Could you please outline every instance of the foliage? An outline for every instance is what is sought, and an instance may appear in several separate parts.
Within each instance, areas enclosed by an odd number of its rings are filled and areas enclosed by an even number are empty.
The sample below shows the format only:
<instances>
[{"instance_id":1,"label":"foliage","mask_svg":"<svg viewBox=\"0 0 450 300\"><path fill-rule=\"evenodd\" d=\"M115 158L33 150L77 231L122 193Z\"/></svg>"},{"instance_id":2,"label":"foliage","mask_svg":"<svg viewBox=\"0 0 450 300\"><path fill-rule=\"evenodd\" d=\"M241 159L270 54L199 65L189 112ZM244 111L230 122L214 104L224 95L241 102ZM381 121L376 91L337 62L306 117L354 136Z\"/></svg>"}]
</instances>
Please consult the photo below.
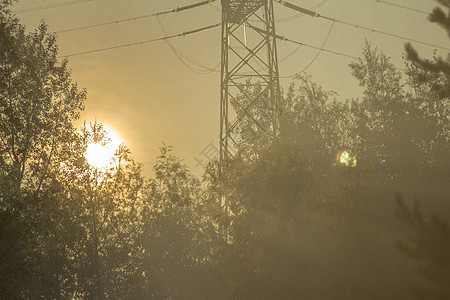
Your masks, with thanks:
<instances>
[{"instance_id":1,"label":"foliage","mask_svg":"<svg viewBox=\"0 0 450 300\"><path fill-rule=\"evenodd\" d=\"M417 79L421 82L430 85L435 93L441 98L448 98L450 95L450 85L448 84L450 76L450 55L446 58L438 57L435 56L432 60L420 58L417 52L410 43L407 43L405 47L408 59L415 65L421 68L423 71L417 75ZM450 2L447 0L436 0L443 8L437 6L429 16L429 20L443 28L450 37L450 15L445 13L444 10L450 10ZM435 81L436 77L440 79L439 81Z\"/></svg>"},{"instance_id":2,"label":"foliage","mask_svg":"<svg viewBox=\"0 0 450 300\"><path fill-rule=\"evenodd\" d=\"M283 100L281 138L254 144L257 155L247 154L248 146L225 166L219 179L212 164L205 175L208 182L207 191L216 197L216 203L227 206L221 215L217 204L210 210L220 217L216 221L217 228L224 227L227 237L218 250L215 261L218 274L228 283L232 298L297 298L306 295L313 298L365 298L408 297L407 282L415 277L408 273L408 264L392 246L401 235L392 216L391 194L395 190L426 194L432 192L439 194L438 201L444 196L447 177L440 179L435 172L448 161L448 157L437 153L445 153L446 124L441 117L448 111L448 104L432 106L436 98L427 84L415 81L415 75L423 70L411 66L406 74L408 87L402 83L401 73L390 63L390 59L366 42L362 58L350 64L354 76L364 89L362 97L341 102L332 98L337 95L314 83L308 75L299 74L289 88ZM353 169L340 164L335 159L344 149L356 154L357 165ZM253 112L263 117L265 106L254 108ZM327 282L327 287L316 287L315 282ZM435 184L430 186L428 180L433 180ZM220 197L226 194L225 203ZM344 280L332 280L333 276ZM241 139L252 144L250 139Z\"/></svg>"},{"instance_id":3,"label":"foliage","mask_svg":"<svg viewBox=\"0 0 450 300\"><path fill-rule=\"evenodd\" d=\"M397 176L394 174L390 174L394 171L388 169L392 166L398 172L398 160L403 159L398 152L400 147L410 147L408 140L400 139L400 131L404 136L404 128L398 128L405 123L406 115L402 88L400 82L400 72L388 61L390 59L366 42L363 52L363 57L357 62L350 63L350 67L354 76L365 89L362 98L357 100L352 103L354 114L356 115L354 135L358 140L356 151L360 154L360 160L365 160L383 168L385 173L392 177Z\"/></svg>"},{"instance_id":4,"label":"foliage","mask_svg":"<svg viewBox=\"0 0 450 300\"><path fill-rule=\"evenodd\" d=\"M431 299L447 299L450 292L450 230L447 221L441 219L434 213L428 218L421 208L418 201L414 201L411 205L407 205L401 194L397 194L396 197L397 206L396 215L398 219L408 227L410 233L407 240L402 240L397 243L398 248L406 255L410 258L420 263L417 270L421 276L427 280L427 284L417 284L412 287L415 295L420 298Z\"/></svg>"},{"instance_id":5,"label":"foliage","mask_svg":"<svg viewBox=\"0 0 450 300\"><path fill-rule=\"evenodd\" d=\"M2 7L0 15L0 170L1 177L0 188L0 199L2 222L0 229L3 249L1 265L3 269L0 273L9 275L0 279L0 292L13 297L22 296L31 298L31 291L47 284L47 279L37 267L38 262L37 257L39 245L48 238L49 226L59 213L52 208L60 206L52 191L55 181L52 175L65 155L64 150L73 142L74 132L72 123L81 113L86 92L78 90L76 84L72 83L66 62L59 63L57 59L57 50L55 35L47 33L47 26L43 23L34 32L26 33L25 28ZM42 278L38 282L34 282L34 278Z\"/></svg>"},{"instance_id":6,"label":"foliage","mask_svg":"<svg viewBox=\"0 0 450 300\"><path fill-rule=\"evenodd\" d=\"M107 168L94 168L83 157L89 143L106 143L108 137L101 124L89 124L76 131L71 123L80 116L86 96L71 80L66 61L58 61L56 39L43 24L29 34L8 11L8 1L2 0L0 7L0 298L97 299L263 299L333 299L408 299L407 282L418 281L416 295L443 300L448 294L448 225L436 216L426 217L417 204L411 209L397 196L397 216L410 230L411 238L406 241L392 214L392 191L430 198L426 205L445 211L448 207L449 165L449 132L448 62L436 57L432 62L411 55L404 74L397 70L386 56L367 42L361 58L350 64L351 72L363 90L362 97L340 101L337 94L317 84L307 74L297 74L279 104L268 103L268 93L263 86L249 83L236 87L243 93L230 101L241 121L232 130L241 151L220 167L217 161L209 163L201 183L174 153L172 147L163 144L149 180L143 177L141 164L135 162L129 150L122 145ZM392 246L399 239L398 247L408 256L420 262L421 279L410 272L411 264ZM431 19L448 29L447 16L437 8ZM339 162L342 151L355 154L354 163Z\"/></svg>"},{"instance_id":7,"label":"foliage","mask_svg":"<svg viewBox=\"0 0 450 300\"><path fill-rule=\"evenodd\" d=\"M154 166L155 177L148 182L144 211L145 232L142 240L145 251L148 255L145 262L150 281L148 287L151 298L159 299L163 298L190 299L218 297L219 284L205 266L211 255L211 241L208 235L213 230L206 220L207 216L202 216L201 191L200 182L190 174L188 167L181 162L172 152L172 148L164 144L160 149L161 153Z\"/></svg>"},{"instance_id":8,"label":"foliage","mask_svg":"<svg viewBox=\"0 0 450 300\"><path fill-rule=\"evenodd\" d=\"M304 227L311 210L311 197L308 190L312 177L309 169L299 147L287 141L280 140L275 142L270 146L262 151L259 160L252 162L247 162L239 159L226 169L223 180L228 192L228 203L231 218L229 232L232 243L222 245L217 268L228 283L235 298L294 298L298 297L298 278L295 271L298 266L296 261L292 261L292 254L299 250L297 233L300 227Z\"/></svg>"},{"instance_id":9,"label":"foliage","mask_svg":"<svg viewBox=\"0 0 450 300\"><path fill-rule=\"evenodd\" d=\"M449 192L448 188L450 182L449 163L450 151L449 147L450 133L449 111L450 105L450 86L449 82L450 70L450 54L446 59L434 56L432 60L420 58L416 50L408 43L406 46L407 58L410 62L407 66L408 83L414 91L407 96L411 103L410 110L412 128L415 132L414 141L421 151L423 166L420 171L422 183L425 193L415 195L428 198L426 205L437 208L444 212L448 209L447 203ZM449 231L447 222L441 219L434 213L428 218L416 200L410 209L400 193L396 195L398 219L408 226L410 234L407 241L398 241L398 247L404 254L420 263L417 270L421 277L427 280L426 284L415 284L412 289L416 297L428 299L447 299L449 293L448 286L450 281L449 252ZM429 16L429 20L440 26L450 35L450 15L443 10L450 10L450 2L446 0L436 0L439 4Z\"/></svg>"},{"instance_id":10,"label":"foliage","mask_svg":"<svg viewBox=\"0 0 450 300\"><path fill-rule=\"evenodd\" d=\"M68 287L69 296L104 298L109 297L126 298L131 296L139 289L139 285L143 280L141 276L143 271L141 267L142 262L143 250L137 242L142 233L142 223L140 215L142 208L142 193L144 182L141 172L141 166L133 161L128 149L121 145L115 155L111 167L104 169L98 169L91 167L85 168L78 173L75 182L70 182L69 186L75 187L75 194L70 201L76 202L79 210L77 224L81 230L80 235L74 245L74 249L68 249L73 260L75 256L78 262L68 261L69 266L78 266L79 270L74 270L74 281ZM89 131L85 126L82 130L82 138L85 143L91 140L101 143L106 137L100 126L94 124Z\"/></svg>"}]
</instances>

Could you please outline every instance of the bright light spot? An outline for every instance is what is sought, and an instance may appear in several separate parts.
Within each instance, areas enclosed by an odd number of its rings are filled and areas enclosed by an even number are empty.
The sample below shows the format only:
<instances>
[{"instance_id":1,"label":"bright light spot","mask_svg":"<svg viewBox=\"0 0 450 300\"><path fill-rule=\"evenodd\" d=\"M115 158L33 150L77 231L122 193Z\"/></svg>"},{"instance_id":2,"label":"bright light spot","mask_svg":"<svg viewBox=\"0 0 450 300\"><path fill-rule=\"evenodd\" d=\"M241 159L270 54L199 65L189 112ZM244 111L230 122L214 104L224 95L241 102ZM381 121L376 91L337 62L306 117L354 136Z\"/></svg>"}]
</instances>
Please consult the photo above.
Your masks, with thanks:
<instances>
[{"instance_id":1,"label":"bright light spot","mask_svg":"<svg viewBox=\"0 0 450 300\"><path fill-rule=\"evenodd\" d=\"M119 148L120 145L123 141L121 137L113 130L103 125L103 129L107 132L107 136L110 140L104 146L100 143L89 143L85 153L85 157L90 165L98 168L102 168L106 167L110 164L111 160L115 153Z\"/></svg>"},{"instance_id":2,"label":"bright light spot","mask_svg":"<svg viewBox=\"0 0 450 300\"><path fill-rule=\"evenodd\" d=\"M357 161L355 155L354 156L350 150L345 150L339 153L338 160L341 165L348 167L356 167Z\"/></svg>"}]
</instances>

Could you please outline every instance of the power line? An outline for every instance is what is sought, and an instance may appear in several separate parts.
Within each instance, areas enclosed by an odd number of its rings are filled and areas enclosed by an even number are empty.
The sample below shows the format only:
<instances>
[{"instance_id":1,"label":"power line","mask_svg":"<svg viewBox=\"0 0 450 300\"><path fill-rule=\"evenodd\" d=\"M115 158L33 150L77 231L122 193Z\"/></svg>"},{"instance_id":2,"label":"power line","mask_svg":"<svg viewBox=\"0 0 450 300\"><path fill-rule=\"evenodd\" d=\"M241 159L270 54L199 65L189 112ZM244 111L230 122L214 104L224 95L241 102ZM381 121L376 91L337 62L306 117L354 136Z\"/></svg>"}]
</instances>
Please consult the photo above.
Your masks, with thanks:
<instances>
[{"instance_id":1,"label":"power line","mask_svg":"<svg viewBox=\"0 0 450 300\"><path fill-rule=\"evenodd\" d=\"M320 47L320 49L315 56L311 62L302 70L299 72L301 73L307 70L316 60L322 52L324 50L322 50L326 45L328 41L335 23L336 22L333 22L323 42Z\"/></svg>"},{"instance_id":2,"label":"power line","mask_svg":"<svg viewBox=\"0 0 450 300\"><path fill-rule=\"evenodd\" d=\"M301 14L298 14L288 17L277 19L276 22L283 22L288 21L305 16L305 14L303 13L299 13ZM314 6L309 9L311 10L315 10L319 8L328 2L330 0L323 0Z\"/></svg>"},{"instance_id":3,"label":"power line","mask_svg":"<svg viewBox=\"0 0 450 300\"><path fill-rule=\"evenodd\" d=\"M401 5L389 2L380 0L373 0L376 2L383 4L389 5L400 8L416 12L428 15L431 13L422 10L416 9L414 8Z\"/></svg>"},{"instance_id":4,"label":"power line","mask_svg":"<svg viewBox=\"0 0 450 300\"><path fill-rule=\"evenodd\" d=\"M317 46L311 45L291 39L285 37L277 34L273 35L277 40L288 42L299 45L299 47L289 54L284 58L282 60L286 59L293 54L303 46L314 49L319 51L310 63L301 71L295 74L303 72L313 64L321 52L325 52L347 58L358 60L361 58L333 50L327 49L326 50L325 46L328 41L332 31L334 24L334 22L330 28L330 29L321 46ZM288 76L280 76L280 78L292 78L296 74ZM396 67L397 70L402 71L406 70L401 68Z\"/></svg>"},{"instance_id":5,"label":"power line","mask_svg":"<svg viewBox=\"0 0 450 300\"><path fill-rule=\"evenodd\" d=\"M92 50L80 52L75 53L66 55L59 56L59 58L65 58L82 55L100 52L115 49L127 47L138 45L142 45L142 44L165 40L174 38L179 37L191 35L210 30L211 29L217 27L221 25L220 23L212 25L211 25L197 29L185 32L178 34L153 39L141 41L132 43L119 45L115 46Z\"/></svg>"},{"instance_id":6,"label":"power line","mask_svg":"<svg viewBox=\"0 0 450 300\"><path fill-rule=\"evenodd\" d=\"M218 7L216 7L216 6L212 4L208 4L209 7L219 12L223 11Z\"/></svg>"},{"instance_id":7,"label":"power line","mask_svg":"<svg viewBox=\"0 0 450 300\"><path fill-rule=\"evenodd\" d=\"M275 35L276 38L282 41L285 41L293 43L299 45L314 49L325 52L343 57L349 58L357 60L360 60L360 58L351 55L336 51L327 49L322 46L320 47L311 45L294 40L287 38L283 36ZM396 67L395 68L399 71L404 71L407 69ZM286 76L282 78L286 78L289 76Z\"/></svg>"},{"instance_id":8,"label":"power line","mask_svg":"<svg viewBox=\"0 0 450 300\"><path fill-rule=\"evenodd\" d=\"M446 50L450 50L450 48L418 40L391 33L379 30L364 26L333 18L321 15L315 12L309 10L290 3L282 0L274 0L285 6L292 9L314 17L319 17L325 19L329 21L336 22L344 25L351 26L356 28L365 30L384 35L388 36L407 41L415 42L421 44L437 48Z\"/></svg>"},{"instance_id":9,"label":"power line","mask_svg":"<svg viewBox=\"0 0 450 300\"><path fill-rule=\"evenodd\" d=\"M300 45L290 53L284 57L279 60L279 64L280 64L286 60L298 51L303 45Z\"/></svg>"},{"instance_id":10,"label":"power line","mask_svg":"<svg viewBox=\"0 0 450 300\"><path fill-rule=\"evenodd\" d=\"M282 78L290 78L296 75L296 74L305 72L316 60L322 52L328 41L335 23L333 22L326 36L314 58L312 59L310 63L299 72L296 72L295 74L288 76L279 76ZM301 47L302 45L298 46Z\"/></svg>"},{"instance_id":11,"label":"power line","mask_svg":"<svg viewBox=\"0 0 450 300\"><path fill-rule=\"evenodd\" d=\"M101 23L90 25L84 26L68 29L57 31L54 33L63 33L81 30L110 25L124 22L133 21L146 18L154 17L166 14L174 13L192 9L195 8L205 5L206 5L218 0L208 0L200 2L190 5L176 8L171 10L144 15L136 17L128 18ZM83 0L86 1L93 1L91 0Z\"/></svg>"},{"instance_id":12,"label":"power line","mask_svg":"<svg viewBox=\"0 0 450 300\"><path fill-rule=\"evenodd\" d=\"M216 66L212 67L207 66L191 58L175 47L168 38L165 42L173 52L179 61L189 69L195 73L200 74L207 74L213 72L219 72L218 67L220 66L220 62ZM297 52L303 45L299 45L296 49L278 61L281 63ZM168 36L164 26L161 21L158 14L157 17L158 23L162 32L164 36ZM312 9L316 9L328 2L330 0L323 0L323 1L314 6ZM216 10L220 11L220 9L212 4L208 3L209 6ZM201 69L196 68L189 65L185 60L201 68ZM327 41L334 23L333 23L327 36L326 41ZM301 16L303 14L299 14L299 15L293 17Z\"/></svg>"},{"instance_id":13,"label":"power line","mask_svg":"<svg viewBox=\"0 0 450 300\"><path fill-rule=\"evenodd\" d=\"M13 11L16 15L17 14L32 12L42 10L50 9L55 8L72 5L79 4L80 4L93 1L94 0L73 0L75 1L70 1L66 2L43 6L31 8L17 10Z\"/></svg>"},{"instance_id":14,"label":"power line","mask_svg":"<svg viewBox=\"0 0 450 300\"><path fill-rule=\"evenodd\" d=\"M327 49L323 47L320 47L311 45L297 41L281 36L279 36L277 35L276 37L283 41L291 42L292 43L314 49L329 53L353 59L358 59L358 57L357 57L343 53L332 50Z\"/></svg>"},{"instance_id":15,"label":"power line","mask_svg":"<svg viewBox=\"0 0 450 300\"><path fill-rule=\"evenodd\" d=\"M308 44L293 40L287 38L283 36L276 34L272 34L273 37L282 41L287 41L295 44L304 46L318 50L342 56L355 59L359 59L358 58L353 56L341 53L331 50L326 49L322 47L320 47L309 45ZM250 24L247 25L249 26L256 31L259 32L263 33L265 31Z\"/></svg>"},{"instance_id":16,"label":"power line","mask_svg":"<svg viewBox=\"0 0 450 300\"><path fill-rule=\"evenodd\" d=\"M406 41L414 42L420 44L428 46L442 49L446 50L450 50L450 48L438 45L407 37L387 32L382 31L367 27L359 25L344 21L338 20L334 18L324 17L326 16L319 16L330 21L332 21L349 26L364 30L369 31L376 33L381 34L399 39Z\"/></svg>"},{"instance_id":17,"label":"power line","mask_svg":"<svg viewBox=\"0 0 450 300\"><path fill-rule=\"evenodd\" d=\"M220 64L220 62L213 68L204 65L198 62L186 55L175 47L169 39L165 39L164 41L169 47L175 55L180 62L193 72L199 74L207 74L213 72L219 72L217 69ZM161 20L158 15L157 17L157 21L162 33L163 33L164 37L168 36L164 26ZM189 62L197 67L192 66L187 62Z\"/></svg>"}]
</instances>

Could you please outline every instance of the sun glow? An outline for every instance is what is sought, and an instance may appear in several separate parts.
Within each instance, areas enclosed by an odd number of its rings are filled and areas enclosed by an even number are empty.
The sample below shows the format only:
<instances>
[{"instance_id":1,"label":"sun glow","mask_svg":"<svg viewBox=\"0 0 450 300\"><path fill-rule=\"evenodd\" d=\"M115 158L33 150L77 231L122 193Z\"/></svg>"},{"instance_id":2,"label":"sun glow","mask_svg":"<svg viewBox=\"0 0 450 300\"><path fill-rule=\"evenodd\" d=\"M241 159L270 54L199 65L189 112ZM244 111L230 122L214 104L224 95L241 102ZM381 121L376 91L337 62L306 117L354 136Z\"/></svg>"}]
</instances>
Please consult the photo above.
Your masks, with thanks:
<instances>
[{"instance_id":1,"label":"sun glow","mask_svg":"<svg viewBox=\"0 0 450 300\"><path fill-rule=\"evenodd\" d=\"M108 141L103 145L100 143L89 143L85 153L85 157L90 165L97 168L105 168L110 164L113 157L115 153L119 148L120 144L122 144L123 140L118 133L110 128L103 125L103 129L107 134Z\"/></svg>"}]
</instances>

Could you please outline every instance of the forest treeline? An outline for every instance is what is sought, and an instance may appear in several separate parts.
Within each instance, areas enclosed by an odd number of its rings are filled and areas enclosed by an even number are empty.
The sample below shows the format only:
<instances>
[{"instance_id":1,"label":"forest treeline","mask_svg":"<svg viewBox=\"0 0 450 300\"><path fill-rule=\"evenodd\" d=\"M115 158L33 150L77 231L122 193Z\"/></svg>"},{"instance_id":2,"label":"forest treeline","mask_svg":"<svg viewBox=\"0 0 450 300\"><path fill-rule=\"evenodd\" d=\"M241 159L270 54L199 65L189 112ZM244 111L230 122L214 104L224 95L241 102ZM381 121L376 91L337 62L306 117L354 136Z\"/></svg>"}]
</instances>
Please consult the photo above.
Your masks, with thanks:
<instances>
[{"instance_id":1,"label":"forest treeline","mask_svg":"<svg viewBox=\"0 0 450 300\"><path fill-rule=\"evenodd\" d=\"M281 134L275 137L263 131L275 128L263 100L251 112L261 126L255 127L247 114L238 108L246 106L246 97L238 97L234 108L242 120L234 134L241 150L220 170L216 160L207 166L200 181L166 144L161 145L151 178L143 177L142 168L125 146L121 146L109 168L100 170L89 165L83 155L90 142L105 142L108 138L101 124L86 124L80 129L72 125L84 108L87 93L73 82L66 60L59 60L56 36L48 32L45 23L29 34L9 10L10 1L2 0L0 6L0 299L356 299L450 299L450 230L446 221L450 216L450 184L449 61L442 58L424 59L408 44L404 70L398 70L383 53L367 42L359 59L350 63L350 71L363 89L361 97L343 101L305 74L298 74L284 91L278 107L282 119ZM429 19L448 30L450 2L442 0ZM243 88L258 95L260 88L250 85ZM336 158L343 150L348 154L343 162ZM227 195L224 211L222 195Z\"/></svg>"}]
</instances>

